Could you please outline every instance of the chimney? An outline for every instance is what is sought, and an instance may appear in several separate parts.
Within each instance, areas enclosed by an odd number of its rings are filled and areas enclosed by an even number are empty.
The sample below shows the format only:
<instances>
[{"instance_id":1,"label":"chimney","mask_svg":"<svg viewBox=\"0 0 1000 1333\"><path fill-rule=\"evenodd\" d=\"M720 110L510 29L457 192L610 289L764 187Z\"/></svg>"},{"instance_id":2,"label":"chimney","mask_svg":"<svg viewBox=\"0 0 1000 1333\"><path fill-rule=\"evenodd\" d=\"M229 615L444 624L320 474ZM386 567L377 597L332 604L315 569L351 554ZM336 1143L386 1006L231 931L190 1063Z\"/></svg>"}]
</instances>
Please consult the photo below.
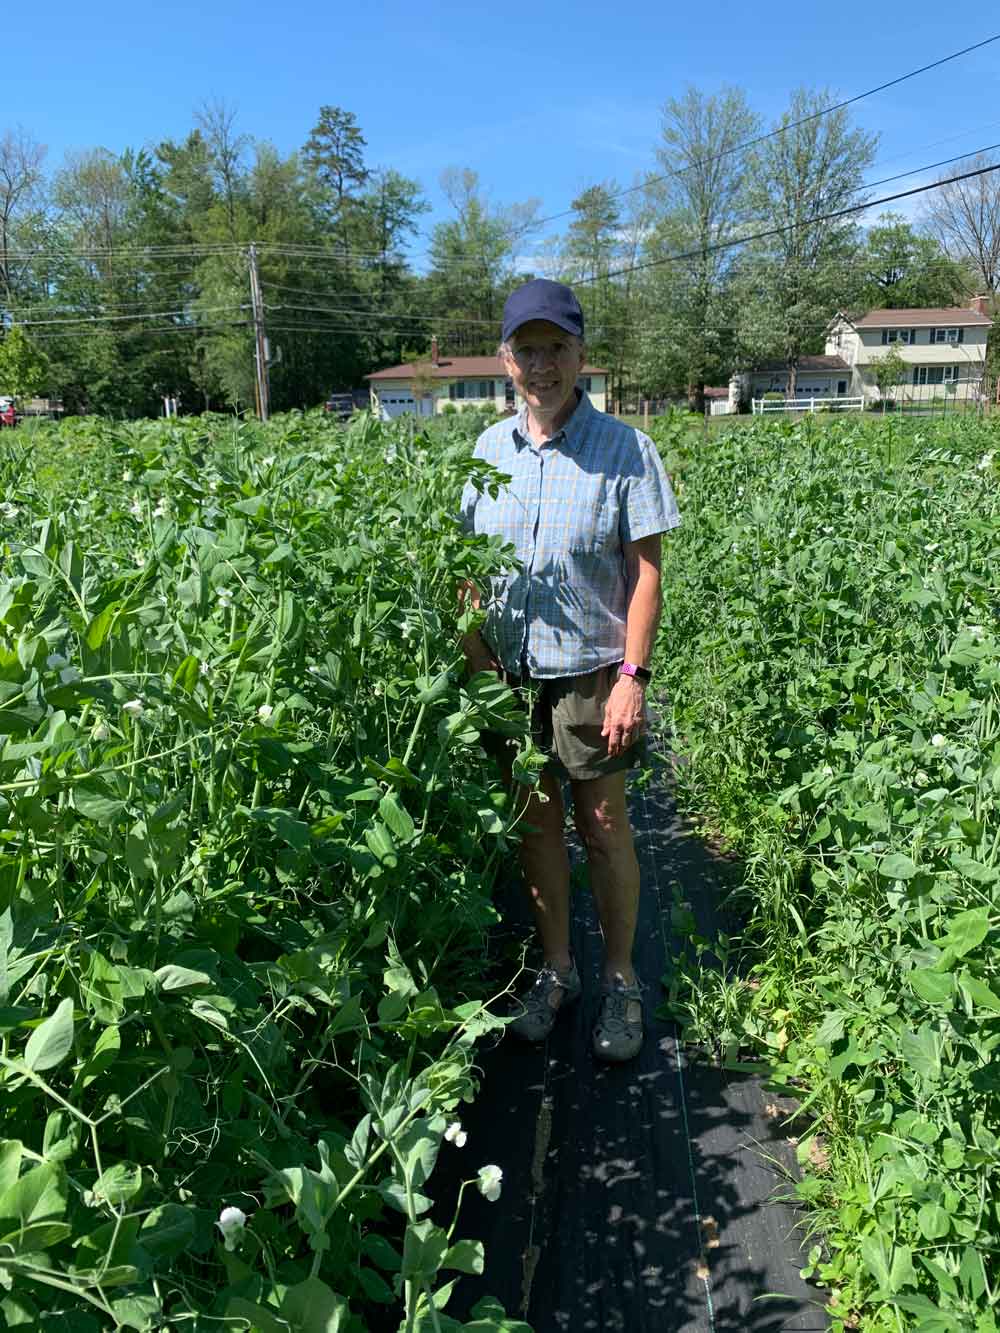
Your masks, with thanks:
<instances>
[{"instance_id":1,"label":"chimney","mask_svg":"<svg viewBox=\"0 0 1000 1333\"><path fill-rule=\"evenodd\" d=\"M985 316L989 315L988 307L990 299L989 295L978 295L971 298L968 303L968 307L981 315Z\"/></svg>"},{"instance_id":2,"label":"chimney","mask_svg":"<svg viewBox=\"0 0 1000 1333\"><path fill-rule=\"evenodd\" d=\"M433 366L438 366L439 360L438 341L435 334L431 339L431 362Z\"/></svg>"}]
</instances>

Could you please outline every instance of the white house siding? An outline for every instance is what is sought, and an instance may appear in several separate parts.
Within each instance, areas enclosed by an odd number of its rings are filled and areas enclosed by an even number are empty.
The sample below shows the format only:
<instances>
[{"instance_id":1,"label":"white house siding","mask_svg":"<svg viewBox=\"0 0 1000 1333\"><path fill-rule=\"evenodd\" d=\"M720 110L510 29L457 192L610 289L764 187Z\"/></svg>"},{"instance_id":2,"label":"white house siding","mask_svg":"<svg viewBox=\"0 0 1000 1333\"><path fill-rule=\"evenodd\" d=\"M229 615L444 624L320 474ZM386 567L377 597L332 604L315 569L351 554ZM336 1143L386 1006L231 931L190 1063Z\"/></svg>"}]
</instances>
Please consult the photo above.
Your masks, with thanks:
<instances>
[{"instance_id":1,"label":"white house siding","mask_svg":"<svg viewBox=\"0 0 1000 1333\"><path fill-rule=\"evenodd\" d=\"M507 407L506 382L502 377L489 378L477 376L434 382L433 398L425 397L420 404L420 415L439 415L450 402L457 410L466 407L489 408L503 414ZM390 418L415 412L416 404L411 381L407 379L393 380L382 379L371 383L372 410L381 416ZM590 375L583 378L583 387L588 393L594 407L601 412L606 411L606 375ZM451 385L462 385L461 396L453 395ZM514 400L517 411L524 405L519 396ZM490 392L484 395L481 390L484 382L490 386Z\"/></svg>"},{"instance_id":2,"label":"white house siding","mask_svg":"<svg viewBox=\"0 0 1000 1333\"><path fill-rule=\"evenodd\" d=\"M826 343L826 353L840 355L852 368L852 393L876 399L880 396L873 372L874 363L895 348L909 368L906 377L893 391L893 396L904 401L923 401L947 395L961 400L978 398L984 373L989 327L985 325L962 326L962 343L930 343L931 327L913 326L912 342L882 340L882 329L864 327L858 330L843 321L832 329ZM945 383L917 385L913 383L913 367L943 368L959 367L960 375L954 389Z\"/></svg>"},{"instance_id":3,"label":"white house siding","mask_svg":"<svg viewBox=\"0 0 1000 1333\"><path fill-rule=\"evenodd\" d=\"M822 371L799 371L796 376L796 399L845 396L849 394L851 377L848 371L826 370ZM758 399L768 392L786 394L788 386L788 371L775 371L771 372L753 372L750 376L750 396Z\"/></svg>"}]
</instances>

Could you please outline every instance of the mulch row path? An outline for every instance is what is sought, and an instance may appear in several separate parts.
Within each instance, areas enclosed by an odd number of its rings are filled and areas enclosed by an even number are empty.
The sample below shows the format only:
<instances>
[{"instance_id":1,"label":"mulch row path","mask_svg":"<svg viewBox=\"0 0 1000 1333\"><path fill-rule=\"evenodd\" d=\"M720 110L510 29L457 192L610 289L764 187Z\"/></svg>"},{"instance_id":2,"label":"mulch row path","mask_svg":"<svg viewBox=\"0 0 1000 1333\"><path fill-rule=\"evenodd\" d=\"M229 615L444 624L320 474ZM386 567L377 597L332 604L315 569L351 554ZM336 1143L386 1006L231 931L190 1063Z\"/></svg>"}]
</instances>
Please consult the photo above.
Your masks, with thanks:
<instances>
[{"instance_id":1,"label":"mulch row path","mask_svg":"<svg viewBox=\"0 0 1000 1333\"><path fill-rule=\"evenodd\" d=\"M705 932L711 932L734 867L714 856L678 816L664 781L631 793L632 813L643 878L635 965L646 986L646 1041L638 1059L625 1067L604 1066L592 1056L590 1038L599 992L601 937L591 894L585 887L574 892L573 946L586 991L578 1006L562 1017L545 1045L533 1047L505 1034L481 1052L482 1088L473 1106L461 1109L470 1142L462 1151L443 1151L434 1177L444 1222L460 1174L494 1161L504 1172L501 1200L493 1204L467 1189L457 1234L483 1238L487 1254L484 1276L461 1280L446 1313L464 1318L477 1299L488 1292L539 1333L592 1330L602 1333L776 1333L826 1330L821 1295L802 1280L802 1218L789 1204L777 1201L797 1174L790 1129L775 1113L775 1099L755 1076L733 1074L687 1057L672 1022L655 1017L669 946L671 896L678 884ZM503 925L496 946L509 955L530 936L530 917L522 894L512 885L502 896Z\"/></svg>"}]
</instances>

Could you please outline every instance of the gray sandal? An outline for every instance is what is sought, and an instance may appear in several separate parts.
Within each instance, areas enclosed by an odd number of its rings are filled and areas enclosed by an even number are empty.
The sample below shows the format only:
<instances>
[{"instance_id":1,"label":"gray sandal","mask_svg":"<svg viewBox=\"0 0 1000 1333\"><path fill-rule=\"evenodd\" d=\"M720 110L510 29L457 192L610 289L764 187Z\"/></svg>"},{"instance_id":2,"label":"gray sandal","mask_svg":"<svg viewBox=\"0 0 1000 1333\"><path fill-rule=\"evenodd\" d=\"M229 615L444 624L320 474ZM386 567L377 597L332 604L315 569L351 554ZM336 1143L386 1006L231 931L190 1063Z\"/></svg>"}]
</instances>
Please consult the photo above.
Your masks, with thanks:
<instances>
[{"instance_id":1,"label":"gray sandal","mask_svg":"<svg viewBox=\"0 0 1000 1333\"><path fill-rule=\"evenodd\" d=\"M531 988L519 998L517 1015L508 1025L510 1030L521 1039L533 1042L542 1041L549 1035L561 1010L578 999L583 988L574 962L568 971L558 972L552 967L544 966L540 969Z\"/></svg>"},{"instance_id":2,"label":"gray sandal","mask_svg":"<svg viewBox=\"0 0 1000 1333\"><path fill-rule=\"evenodd\" d=\"M633 1059L641 1049L643 1038L642 988L637 981L628 986L620 975L603 985L601 1006L593 1035L594 1054L601 1060L619 1063Z\"/></svg>"}]
</instances>

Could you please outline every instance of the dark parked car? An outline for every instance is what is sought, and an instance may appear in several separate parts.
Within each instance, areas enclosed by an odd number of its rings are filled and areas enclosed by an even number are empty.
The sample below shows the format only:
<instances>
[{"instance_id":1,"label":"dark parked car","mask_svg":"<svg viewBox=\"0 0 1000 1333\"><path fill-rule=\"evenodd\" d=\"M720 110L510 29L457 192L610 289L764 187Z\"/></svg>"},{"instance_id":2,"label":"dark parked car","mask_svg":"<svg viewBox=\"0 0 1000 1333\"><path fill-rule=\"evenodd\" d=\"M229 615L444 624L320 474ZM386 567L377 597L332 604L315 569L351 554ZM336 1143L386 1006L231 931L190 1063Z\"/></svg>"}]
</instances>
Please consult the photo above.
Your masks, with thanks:
<instances>
[{"instance_id":1,"label":"dark parked car","mask_svg":"<svg viewBox=\"0 0 1000 1333\"><path fill-rule=\"evenodd\" d=\"M368 389L353 389L352 393L332 393L323 405L323 412L331 412L345 421L358 408L367 408L369 404L369 396Z\"/></svg>"}]
</instances>

